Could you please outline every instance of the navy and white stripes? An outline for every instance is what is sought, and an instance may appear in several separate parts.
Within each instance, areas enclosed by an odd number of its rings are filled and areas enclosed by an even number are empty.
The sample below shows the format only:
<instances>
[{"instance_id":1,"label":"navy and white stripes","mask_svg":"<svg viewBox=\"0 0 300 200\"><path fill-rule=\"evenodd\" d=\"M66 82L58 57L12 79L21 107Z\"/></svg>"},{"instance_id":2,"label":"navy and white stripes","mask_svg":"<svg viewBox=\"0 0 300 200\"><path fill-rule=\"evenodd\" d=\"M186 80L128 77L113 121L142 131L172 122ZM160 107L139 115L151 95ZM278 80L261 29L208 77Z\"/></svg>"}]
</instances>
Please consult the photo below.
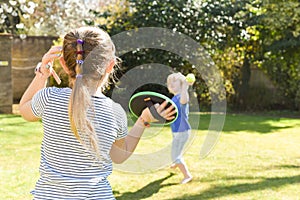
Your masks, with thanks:
<instances>
[{"instance_id":1,"label":"navy and white stripes","mask_svg":"<svg viewBox=\"0 0 300 200\"><path fill-rule=\"evenodd\" d=\"M105 96L95 97L92 98L94 112L88 112L88 117L91 117L96 131L102 160L98 161L94 157L93 153L86 149L76 138L70 128L68 112L68 103L71 92L71 88L60 88L50 87L40 91L33 97L31 106L34 114L38 117L42 118L44 133L41 149L40 177L33 192L35 199L54 199L52 200L69 199L75 200L84 199L114 199L111 188L106 178L112 171L112 163L109 154L112 145L114 141L127 135L127 121L126 114L120 105Z\"/></svg>"}]
</instances>

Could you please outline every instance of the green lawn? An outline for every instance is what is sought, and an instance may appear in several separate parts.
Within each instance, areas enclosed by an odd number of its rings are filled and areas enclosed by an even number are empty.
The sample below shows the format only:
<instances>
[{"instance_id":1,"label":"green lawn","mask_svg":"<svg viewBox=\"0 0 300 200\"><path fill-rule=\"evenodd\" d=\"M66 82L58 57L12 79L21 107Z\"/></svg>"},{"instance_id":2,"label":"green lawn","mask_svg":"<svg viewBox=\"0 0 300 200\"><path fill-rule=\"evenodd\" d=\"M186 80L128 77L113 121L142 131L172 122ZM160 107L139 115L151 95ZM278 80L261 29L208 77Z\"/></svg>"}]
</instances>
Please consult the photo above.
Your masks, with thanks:
<instances>
[{"instance_id":1,"label":"green lawn","mask_svg":"<svg viewBox=\"0 0 300 200\"><path fill-rule=\"evenodd\" d=\"M157 171L139 174L127 173L115 170L109 178L115 195L118 200L153 199L157 200L168 199L179 200L186 199L190 200L217 199L250 199L293 200L300 199L300 119L247 115L240 115L228 114L221 136L212 153L204 159L199 159L199 151L206 134L210 118L209 114L191 114L190 119L193 127L198 127L194 122L200 118L200 125L198 130L193 130L195 137L194 141L185 154L185 158L194 177L191 183L184 185L177 184L182 178L177 170L172 170L167 167ZM39 151L42 130L41 123L28 123L16 115L0 115L0 188L1 200L24 200L31 199L30 191L33 187L38 177ZM163 147L164 143L171 140L171 132L169 128L152 127L148 129L137 149L138 153L147 153L154 149Z\"/></svg>"}]
</instances>

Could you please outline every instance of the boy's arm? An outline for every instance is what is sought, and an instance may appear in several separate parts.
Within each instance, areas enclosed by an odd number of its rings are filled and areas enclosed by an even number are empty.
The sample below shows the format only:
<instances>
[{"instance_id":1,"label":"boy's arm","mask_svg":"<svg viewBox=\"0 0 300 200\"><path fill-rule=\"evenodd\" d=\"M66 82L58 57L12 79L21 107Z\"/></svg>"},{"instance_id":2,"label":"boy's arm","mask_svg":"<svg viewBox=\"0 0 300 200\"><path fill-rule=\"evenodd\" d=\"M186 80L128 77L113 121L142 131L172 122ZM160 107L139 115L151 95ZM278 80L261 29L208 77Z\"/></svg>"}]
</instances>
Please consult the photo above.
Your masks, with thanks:
<instances>
[{"instance_id":1,"label":"boy's arm","mask_svg":"<svg viewBox=\"0 0 300 200\"><path fill-rule=\"evenodd\" d=\"M186 80L186 78L183 74L180 78L181 84L180 100L180 103L183 104L187 104L189 102L189 98L188 89L189 86Z\"/></svg>"}]
</instances>

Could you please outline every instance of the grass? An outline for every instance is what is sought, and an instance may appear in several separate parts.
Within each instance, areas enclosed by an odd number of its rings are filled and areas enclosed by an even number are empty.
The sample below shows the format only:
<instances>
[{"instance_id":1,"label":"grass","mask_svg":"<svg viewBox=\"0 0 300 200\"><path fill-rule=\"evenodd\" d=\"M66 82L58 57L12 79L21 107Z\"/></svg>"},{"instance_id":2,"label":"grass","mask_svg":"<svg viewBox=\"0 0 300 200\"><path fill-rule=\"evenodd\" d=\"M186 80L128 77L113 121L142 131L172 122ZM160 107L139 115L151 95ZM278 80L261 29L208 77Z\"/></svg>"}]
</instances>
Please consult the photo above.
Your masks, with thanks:
<instances>
[{"instance_id":1,"label":"grass","mask_svg":"<svg viewBox=\"0 0 300 200\"><path fill-rule=\"evenodd\" d=\"M167 167L156 171L138 174L115 170L109 178L112 188L117 200L148 199L162 200L166 199L177 200L191 200L220 199L224 200L241 199L296 200L300 198L300 120L296 118L286 118L262 116L228 114L221 136L212 153L204 159L199 158L200 148L206 135L210 118L209 114L198 114L192 113L190 118L195 136L193 143L187 150L184 157L194 178L191 183L184 185L177 184L183 178L177 170L172 170ZM39 153L42 131L41 123L28 123L16 115L0 115L0 187L1 199L24 200L31 199L30 191L33 187L38 177ZM171 141L171 133L169 128L152 127L146 132L137 149L137 153L145 154L163 148L165 144ZM200 117L200 125L196 124Z\"/></svg>"},{"instance_id":2,"label":"grass","mask_svg":"<svg viewBox=\"0 0 300 200\"><path fill-rule=\"evenodd\" d=\"M38 176L39 157L39 149L41 141L41 136L42 128L40 123L29 123L25 121L20 117L16 115L0 115L0 154L0 189L1 199L5 200L30 199L29 191L33 188Z\"/></svg>"}]
</instances>

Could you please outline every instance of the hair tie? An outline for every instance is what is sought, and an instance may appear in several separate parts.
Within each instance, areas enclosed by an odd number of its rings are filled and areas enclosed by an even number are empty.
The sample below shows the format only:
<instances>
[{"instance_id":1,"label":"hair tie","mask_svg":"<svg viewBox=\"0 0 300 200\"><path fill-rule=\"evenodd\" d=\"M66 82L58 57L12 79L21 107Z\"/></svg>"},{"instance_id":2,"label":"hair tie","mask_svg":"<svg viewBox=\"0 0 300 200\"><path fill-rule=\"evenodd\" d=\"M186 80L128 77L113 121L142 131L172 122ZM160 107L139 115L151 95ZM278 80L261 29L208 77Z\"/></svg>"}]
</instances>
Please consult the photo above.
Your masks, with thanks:
<instances>
[{"instance_id":1,"label":"hair tie","mask_svg":"<svg viewBox=\"0 0 300 200\"><path fill-rule=\"evenodd\" d=\"M76 78L82 78L84 76L82 74L78 74L77 73Z\"/></svg>"},{"instance_id":2,"label":"hair tie","mask_svg":"<svg viewBox=\"0 0 300 200\"><path fill-rule=\"evenodd\" d=\"M77 39L77 43L79 44L83 44L85 42L81 39Z\"/></svg>"},{"instance_id":3,"label":"hair tie","mask_svg":"<svg viewBox=\"0 0 300 200\"><path fill-rule=\"evenodd\" d=\"M82 50L78 50L80 51L76 51L77 56L79 54L83 55L84 51Z\"/></svg>"},{"instance_id":4,"label":"hair tie","mask_svg":"<svg viewBox=\"0 0 300 200\"><path fill-rule=\"evenodd\" d=\"M76 63L81 65L85 62L83 60L76 60Z\"/></svg>"}]
</instances>

